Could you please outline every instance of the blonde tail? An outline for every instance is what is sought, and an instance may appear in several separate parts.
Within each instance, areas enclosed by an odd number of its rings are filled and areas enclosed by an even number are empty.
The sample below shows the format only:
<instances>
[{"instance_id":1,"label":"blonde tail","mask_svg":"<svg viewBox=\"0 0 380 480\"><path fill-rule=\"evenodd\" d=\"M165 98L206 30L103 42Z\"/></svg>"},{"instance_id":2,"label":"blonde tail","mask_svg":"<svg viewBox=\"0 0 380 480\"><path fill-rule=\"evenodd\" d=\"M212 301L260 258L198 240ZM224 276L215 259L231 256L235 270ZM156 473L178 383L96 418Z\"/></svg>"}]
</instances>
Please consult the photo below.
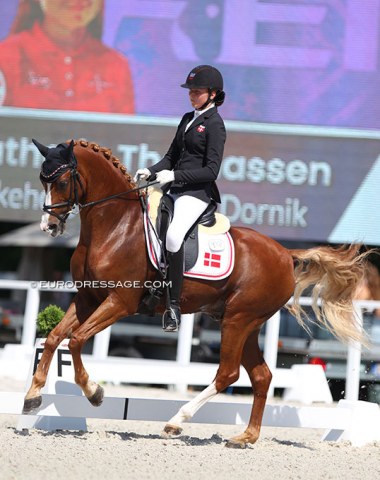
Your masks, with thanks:
<instances>
[{"instance_id":1,"label":"blonde tail","mask_svg":"<svg viewBox=\"0 0 380 480\"><path fill-rule=\"evenodd\" d=\"M312 321L299 303L301 295L307 288L312 286L312 307L318 324L324 327L340 340L346 343L351 340L356 341L368 346L368 338L356 316L353 301L355 291L364 274L367 258L370 252L359 254L360 246L352 244L338 248L326 247L317 247L306 250L289 250L296 263L295 270L296 286L294 294L294 304L287 307L297 320L299 324L308 330L304 320L308 319Z\"/></svg>"}]
</instances>

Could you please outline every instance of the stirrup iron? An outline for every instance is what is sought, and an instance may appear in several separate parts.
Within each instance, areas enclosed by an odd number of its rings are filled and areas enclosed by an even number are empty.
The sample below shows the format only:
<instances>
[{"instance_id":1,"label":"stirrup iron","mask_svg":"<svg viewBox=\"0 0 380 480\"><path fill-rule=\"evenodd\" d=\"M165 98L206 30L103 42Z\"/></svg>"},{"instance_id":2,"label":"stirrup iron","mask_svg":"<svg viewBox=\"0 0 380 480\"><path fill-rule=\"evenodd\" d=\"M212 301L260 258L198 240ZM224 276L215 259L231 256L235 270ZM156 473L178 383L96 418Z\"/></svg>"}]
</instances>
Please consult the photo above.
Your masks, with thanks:
<instances>
[{"instance_id":1,"label":"stirrup iron","mask_svg":"<svg viewBox=\"0 0 380 480\"><path fill-rule=\"evenodd\" d=\"M169 308L165 310L165 311L162 317L162 327L165 332L177 332L181 323L179 307L169 306ZM179 318L178 316L179 313Z\"/></svg>"}]
</instances>

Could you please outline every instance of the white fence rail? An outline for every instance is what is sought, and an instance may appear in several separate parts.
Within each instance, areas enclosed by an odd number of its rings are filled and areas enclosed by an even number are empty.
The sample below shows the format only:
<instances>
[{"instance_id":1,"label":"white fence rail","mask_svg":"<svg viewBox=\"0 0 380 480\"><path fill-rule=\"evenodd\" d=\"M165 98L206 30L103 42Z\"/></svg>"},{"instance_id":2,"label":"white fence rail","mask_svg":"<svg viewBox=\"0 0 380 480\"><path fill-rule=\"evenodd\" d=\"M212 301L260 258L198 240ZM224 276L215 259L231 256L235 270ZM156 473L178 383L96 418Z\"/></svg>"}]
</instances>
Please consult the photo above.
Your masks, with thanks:
<instances>
[{"instance_id":1,"label":"white fence rail","mask_svg":"<svg viewBox=\"0 0 380 480\"><path fill-rule=\"evenodd\" d=\"M0 279L0 289L19 290L26 290L27 293L21 341L21 345L33 347L35 343L36 333L36 320L40 306L40 285L36 282ZM346 400L358 400L360 378L361 346L357 344L352 344L348 346L345 396ZM193 336L194 315L183 315L183 320L178 335L176 364L182 367L190 365L190 359ZM270 369L275 372L277 360L280 323L280 312L277 312L267 323L264 344L264 355ZM92 358L95 362L107 359L111 332L111 326L95 336ZM371 309L380 308L380 302L368 301L355 301L358 321L363 322L362 312L363 308ZM75 292L75 288L51 287L42 289L46 291ZM305 305L311 305L311 298L302 297L300 304ZM276 385L274 381L269 395L273 395L273 390ZM183 388L189 383L183 378Z\"/></svg>"}]
</instances>

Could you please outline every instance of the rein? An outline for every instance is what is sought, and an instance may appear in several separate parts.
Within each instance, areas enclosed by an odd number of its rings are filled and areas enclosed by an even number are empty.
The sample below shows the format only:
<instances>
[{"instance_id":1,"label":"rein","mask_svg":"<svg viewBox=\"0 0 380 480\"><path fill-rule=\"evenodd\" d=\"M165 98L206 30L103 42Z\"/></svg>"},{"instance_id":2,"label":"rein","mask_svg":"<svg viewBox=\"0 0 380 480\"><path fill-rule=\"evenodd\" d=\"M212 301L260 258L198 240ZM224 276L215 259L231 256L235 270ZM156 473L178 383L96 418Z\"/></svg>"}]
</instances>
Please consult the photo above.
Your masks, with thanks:
<instances>
[{"instance_id":1,"label":"rein","mask_svg":"<svg viewBox=\"0 0 380 480\"><path fill-rule=\"evenodd\" d=\"M83 204L77 203L80 208L83 208L95 205L121 196L127 194L142 190L159 183L158 181L153 181L155 182L147 183L146 185L137 187L133 189L123 192L106 197L105 198L90 202ZM132 199L127 199L130 200L134 200Z\"/></svg>"},{"instance_id":2,"label":"rein","mask_svg":"<svg viewBox=\"0 0 380 480\"><path fill-rule=\"evenodd\" d=\"M105 202L109 200L123 196L131 193L138 192L151 186L160 183L156 181L148 183L143 186L139 186L130 190L111 195L101 199L82 204L78 200L78 182L83 192L84 190L83 185L80 179L80 175L75 166L70 167L70 191L69 198L67 201L50 205L43 204L42 210L57 218L60 222L65 223L69 215L77 213L72 207L78 206L79 210ZM64 207L70 207L69 211L61 215L52 210L62 208ZM73 192L74 194L74 200L71 199ZM126 199L129 200L138 200L136 199ZM139 194L139 199L142 197Z\"/></svg>"}]
</instances>

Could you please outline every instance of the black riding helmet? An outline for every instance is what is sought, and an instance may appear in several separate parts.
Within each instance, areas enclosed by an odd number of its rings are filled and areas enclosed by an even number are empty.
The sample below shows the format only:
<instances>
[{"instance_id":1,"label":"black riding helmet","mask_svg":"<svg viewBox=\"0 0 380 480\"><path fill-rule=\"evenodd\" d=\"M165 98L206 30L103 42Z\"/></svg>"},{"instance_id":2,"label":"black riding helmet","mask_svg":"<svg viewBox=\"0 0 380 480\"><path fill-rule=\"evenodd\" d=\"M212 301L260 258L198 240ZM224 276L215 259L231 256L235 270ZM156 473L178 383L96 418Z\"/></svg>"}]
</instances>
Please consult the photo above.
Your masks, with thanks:
<instances>
[{"instance_id":1,"label":"black riding helmet","mask_svg":"<svg viewBox=\"0 0 380 480\"><path fill-rule=\"evenodd\" d=\"M186 79L186 82L180 87L191 89L206 88L209 92L209 97L207 101L199 110L203 110L210 102L210 95L212 91L216 90L216 95L213 100L216 105L219 106L223 104L225 97L225 93L223 90L223 78L220 72L215 67L208 65L199 65L191 70Z\"/></svg>"}]
</instances>

